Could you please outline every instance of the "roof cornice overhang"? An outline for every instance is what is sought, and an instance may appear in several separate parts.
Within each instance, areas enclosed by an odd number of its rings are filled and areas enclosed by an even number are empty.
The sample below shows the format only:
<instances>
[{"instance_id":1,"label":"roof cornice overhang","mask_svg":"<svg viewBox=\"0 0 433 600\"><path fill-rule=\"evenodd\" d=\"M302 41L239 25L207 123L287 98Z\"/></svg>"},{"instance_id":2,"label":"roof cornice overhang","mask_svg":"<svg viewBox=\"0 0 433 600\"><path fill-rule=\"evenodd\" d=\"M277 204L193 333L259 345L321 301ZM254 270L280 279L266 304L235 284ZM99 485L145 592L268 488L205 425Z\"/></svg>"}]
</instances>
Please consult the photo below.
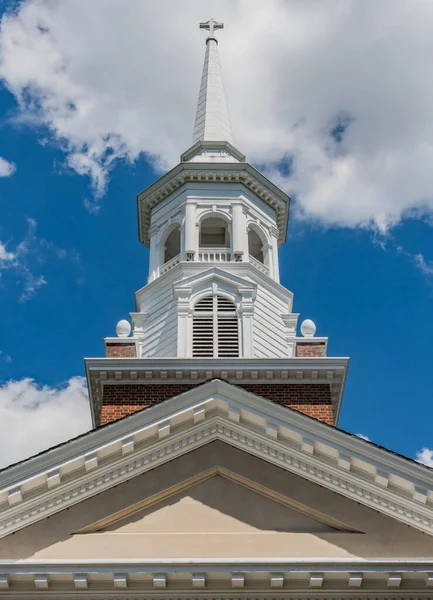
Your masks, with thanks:
<instances>
[{"instance_id":1,"label":"roof cornice overhang","mask_svg":"<svg viewBox=\"0 0 433 600\"><path fill-rule=\"evenodd\" d=\"M138 195L137 200L139 239L146 247L150 245L149 231L151 219L151 212L154 207L189 182L228 183L242 184L259 198L271 206L276 212L276 218L279 234L279 246L286 241L290 204L290 197L281 190L262 174L248 163L198 163L180 163L170 171Z\"/></svg>"},{"instance_id":2,"label":"roof cornice overhang","mask_svg":"<svg viewBox=\"0 0 433 600\"><path fill-rule=\"evenodd\" d=\"M212 358L207 359L181 358L85 358L85 364L93 428L98 426L94 407L101 403L104 385L116 384L163 383L184 383L191 382L198 384L214 379L226 380L235 384L251 383L316 384L326 384L330 386L333 415L335 424L337 424L341 407L349 362L347 357L296 357L292 358L232 358L228 359Z\"/></svg>"},{"instance_id":3,"label":"roof cornice overhang","mask_svg":"<svg viewBox=\"0 0 433 600\"><path fill-rule=\"evenodd\" d=\"M330 600L355 599L382 600L431 599L433 583L433 560L427 559L415 560L403 557L393 560L337 559L333 561L318 559L292 561L283 559L267 558L255 560L220 559L206 560L194 558L189 559L117 560L0 561L0 597L29 599L53 594L59 599L75 597L110 600L127 599L142 600L150 598L215 599L215 594L222 599L244 598L259 600L278 598L289 600L314 599Z\"/></svg>"},{"instance_id":4,"label":"roof cornice overhang","mask_svg":"<svg viewBox=\"0 0 433 600\"><path fill-rule=\"evenodd\" d=\"M77 438L3 471L0 475L0 538L121 483L214 441L221 441L422 531L433 536L433 470L292 410L283 407L222 381L214 380L171 399Z\"/></svg>"}]
</instances>

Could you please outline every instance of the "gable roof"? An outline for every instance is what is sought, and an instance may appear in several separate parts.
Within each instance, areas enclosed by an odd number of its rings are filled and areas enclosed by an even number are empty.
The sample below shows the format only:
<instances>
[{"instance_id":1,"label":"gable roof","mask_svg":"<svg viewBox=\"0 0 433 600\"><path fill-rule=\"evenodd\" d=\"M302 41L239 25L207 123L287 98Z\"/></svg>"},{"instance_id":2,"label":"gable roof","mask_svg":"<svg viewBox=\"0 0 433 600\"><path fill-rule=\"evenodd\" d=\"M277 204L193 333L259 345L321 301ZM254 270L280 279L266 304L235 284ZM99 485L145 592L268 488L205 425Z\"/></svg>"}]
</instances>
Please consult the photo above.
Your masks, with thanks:
<instances>
[{"instance_id":1,"label":"gable roof","mask_svg":"<svg viewBox=\"0 0 433 600\"><path fill-rule=\"evenodd\" d=\"M290 409L275 404L234 385L218 380L212 380L176 397L85 434L6 469L0 473L0 536L4 536L157 466L216 439L234 446L425 532L433 535L433 470Z\"/></svg>"}]
</instances>

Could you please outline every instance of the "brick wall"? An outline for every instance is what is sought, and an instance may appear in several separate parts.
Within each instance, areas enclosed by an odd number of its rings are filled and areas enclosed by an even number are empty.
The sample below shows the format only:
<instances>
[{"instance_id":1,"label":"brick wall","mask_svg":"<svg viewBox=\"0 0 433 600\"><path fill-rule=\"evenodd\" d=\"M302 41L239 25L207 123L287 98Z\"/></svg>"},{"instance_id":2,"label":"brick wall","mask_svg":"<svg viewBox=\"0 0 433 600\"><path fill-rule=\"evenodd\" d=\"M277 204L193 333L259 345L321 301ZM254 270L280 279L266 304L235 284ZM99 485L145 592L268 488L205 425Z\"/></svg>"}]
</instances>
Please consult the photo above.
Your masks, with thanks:
<instances>
[{"instance_id":1,"label":"brick wall","mask_svg":"<svg viewBox=\"0 0 433 600\"><path fill-rule=\"evenodd\" d=\"M127 358L136 357L136 349L135 342L131 343L109 343L105 342L106 356L108 358Z\"/></svg>"},{"instance_id":2,"label":"brick wall","mask_svg":"<svg viewBox=\"0 0 433 600\"><path fill-rule=\"evenodd\" d=\"M296 342L296 357L326 357L326 343L315 343L308 342L310 343Z\"/></svg>"},{"instance_id":3,"label":"brick wall","mask_svg":"<svg viewBox=\"0 0 433 600\"><path fill-rule=\"evenodd\" d=\"M104 386L103 399L101 410L101 425L111 422L134 412L161 402L167 399L185 392L198 384L187 384L153 383L151 384L112 384ZM253 393L266 398L281 405L289 407L317 419L332 425L334 424L331 399L330 386L326 384L245 384L239 386Z\"/></svg>"}]
</instances>

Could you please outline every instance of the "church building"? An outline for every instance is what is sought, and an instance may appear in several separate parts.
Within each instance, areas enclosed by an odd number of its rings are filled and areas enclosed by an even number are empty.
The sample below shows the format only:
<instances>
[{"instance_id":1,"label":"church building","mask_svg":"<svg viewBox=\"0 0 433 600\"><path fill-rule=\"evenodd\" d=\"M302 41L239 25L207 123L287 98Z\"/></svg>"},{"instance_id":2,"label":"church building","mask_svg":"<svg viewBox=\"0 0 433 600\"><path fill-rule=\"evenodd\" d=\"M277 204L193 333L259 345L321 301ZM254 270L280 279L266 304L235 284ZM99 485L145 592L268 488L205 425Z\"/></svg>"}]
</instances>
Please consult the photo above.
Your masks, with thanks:
<instances>
[{"instance_id":1,"label":"church building","mask_svg":"<svg viewBox=\"0 0 433 600\"><path fill-rule=\"evenodd\" d=\"M293 293L279 283L278 248L286 242L291 199L250 164L233 142L218 53L217 31L224 26L212 19L199 27L206 30L205 55L192 144L180 157L180 163L137 196L139 240L150 249L148 281L135 295L135 312L117 324L116 337L105 337L105 357L85 359L93 430L0 471L0 599L176 600L433 599L433 470L337 428L349 358L328 356L326 337L317 337L315 324L293 312Z\"/></svg>"}]
</instances>

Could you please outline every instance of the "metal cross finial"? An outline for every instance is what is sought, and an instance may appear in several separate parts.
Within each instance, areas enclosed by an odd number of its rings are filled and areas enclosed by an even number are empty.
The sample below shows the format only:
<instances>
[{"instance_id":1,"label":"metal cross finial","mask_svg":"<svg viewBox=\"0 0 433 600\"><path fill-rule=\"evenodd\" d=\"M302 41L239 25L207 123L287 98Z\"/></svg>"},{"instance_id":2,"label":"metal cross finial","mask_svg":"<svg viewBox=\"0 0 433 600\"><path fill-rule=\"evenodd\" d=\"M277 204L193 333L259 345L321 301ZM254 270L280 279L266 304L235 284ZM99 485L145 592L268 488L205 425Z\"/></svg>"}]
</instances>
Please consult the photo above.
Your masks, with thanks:
<instances>
[{"instance_id":1,"label":"metal cross finial","mask_svg":"<svg viewBox=\"0 0 433 600\"><path fill-rule=\"evenodd\" d=\"M224 24L223 23L219 23L214 20L212 16L209 21L200 23L200 29L205 29L209 31L210 33L209 37L215 39L215 30L216 30L224 28Z\"/></svg>"}]
</instances>

